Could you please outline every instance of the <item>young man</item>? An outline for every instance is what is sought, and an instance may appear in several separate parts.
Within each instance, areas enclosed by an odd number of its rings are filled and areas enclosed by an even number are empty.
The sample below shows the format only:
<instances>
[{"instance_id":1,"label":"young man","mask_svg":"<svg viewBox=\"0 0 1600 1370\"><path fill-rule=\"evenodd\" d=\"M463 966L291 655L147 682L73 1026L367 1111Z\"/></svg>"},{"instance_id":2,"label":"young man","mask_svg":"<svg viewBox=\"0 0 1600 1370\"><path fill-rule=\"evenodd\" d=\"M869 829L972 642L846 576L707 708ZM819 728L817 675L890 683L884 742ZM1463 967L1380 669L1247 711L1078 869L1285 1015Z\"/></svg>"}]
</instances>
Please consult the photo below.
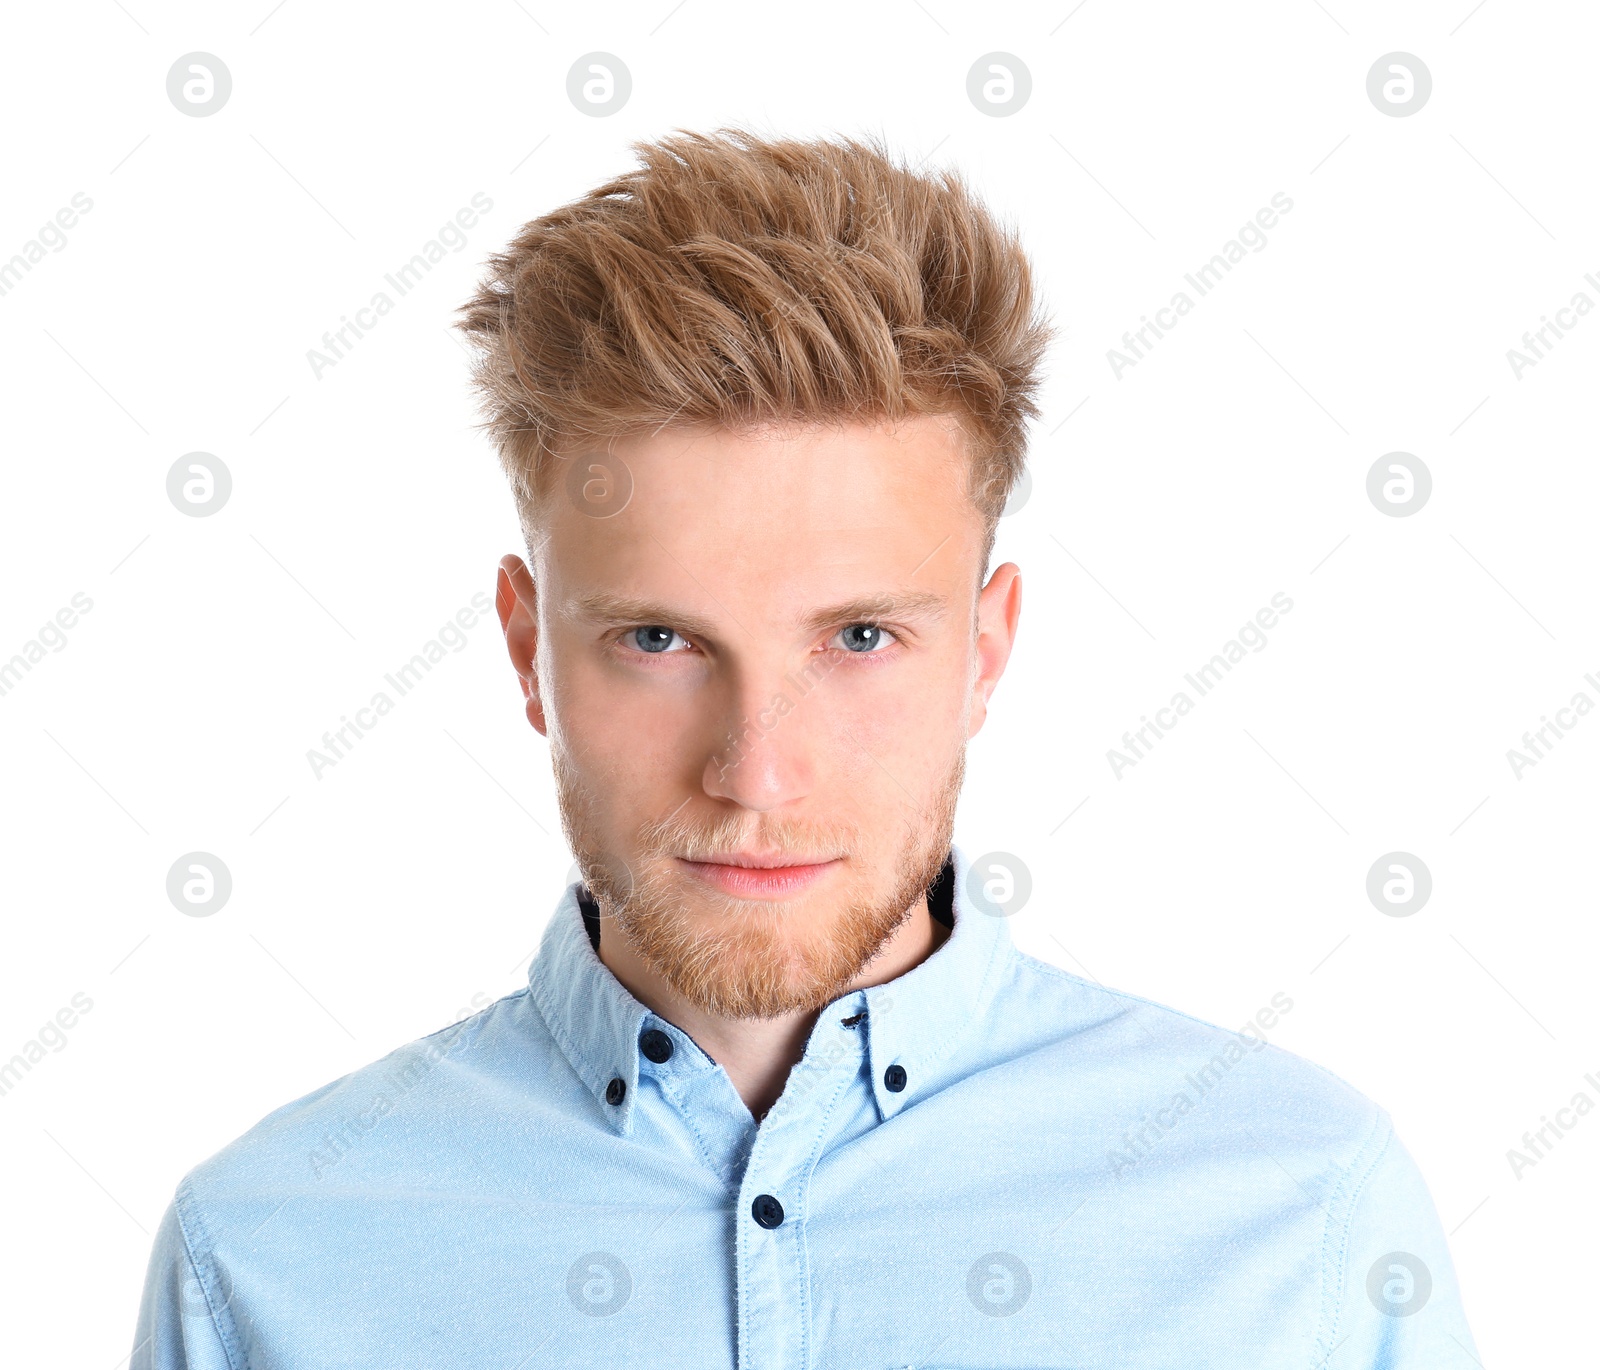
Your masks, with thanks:
<instances>
[{"instance_id":1,"label":"young man","mask_svg":"<svg viewBox=\"0 0 1600 1370\"><path fill-rule=\"evenodd\" d=\"M519 504L529 555L500 562L498 610L531 725L549 740L565 829L583 875L558 903L523 991L277 1111L183 1180L156 1241L132 1366L173 1370L667 1365L775 1370L885 1370L889 1367L1468 1367L1475 1358L1434 1207L1386 1114L1332 1076L1272 1046L1078 979L1022 953L951 835L966 743L981 727L1019 625L1018 568L987 569L997 519L1020 469L1048 327L1035 308L1026 257L953 175L918 176L871 143L773 141L727 131L639 145L642 167L525 226L463 312L493 435Z\"/></svg>"}]
</instances>

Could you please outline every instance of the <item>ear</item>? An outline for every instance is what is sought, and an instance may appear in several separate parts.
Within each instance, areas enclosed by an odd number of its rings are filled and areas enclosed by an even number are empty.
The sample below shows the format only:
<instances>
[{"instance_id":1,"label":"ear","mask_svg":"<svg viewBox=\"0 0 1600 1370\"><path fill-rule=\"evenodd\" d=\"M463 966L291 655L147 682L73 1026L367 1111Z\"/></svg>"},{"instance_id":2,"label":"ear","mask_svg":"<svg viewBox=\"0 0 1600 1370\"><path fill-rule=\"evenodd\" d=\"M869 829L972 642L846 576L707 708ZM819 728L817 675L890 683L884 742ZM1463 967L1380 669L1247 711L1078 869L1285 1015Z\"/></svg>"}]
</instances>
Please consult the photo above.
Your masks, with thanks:
<instances>
[{"instance_id":1,"label":"ear","mask_svg":"<svg viewBox=\"0 0 1600 1370\"><path fill-rule=\"evenodd\" d=\"M1009 562L997 567L979 594L977 609L978 625L974 686L971 700L967 734L969 739L980 730L987 716L987 704L1005 669L1016 637L1021 609L1021 584L1019 567Z\"/></svg>"},{"instance_id":2,"label":"ear","mask_svg":"<svg viewBox=\"0 0 1600 1370\"><path fill-rule=\"evenodd\" d=\"M497 577L496 606L504 633L510 658L523 690L528 721L540 735L546 735L546 722L540 691L537 669L538 624L537 613L537 591L530 570L520 556L507 553L501 560Z\"/></svg>"}]
</instances>

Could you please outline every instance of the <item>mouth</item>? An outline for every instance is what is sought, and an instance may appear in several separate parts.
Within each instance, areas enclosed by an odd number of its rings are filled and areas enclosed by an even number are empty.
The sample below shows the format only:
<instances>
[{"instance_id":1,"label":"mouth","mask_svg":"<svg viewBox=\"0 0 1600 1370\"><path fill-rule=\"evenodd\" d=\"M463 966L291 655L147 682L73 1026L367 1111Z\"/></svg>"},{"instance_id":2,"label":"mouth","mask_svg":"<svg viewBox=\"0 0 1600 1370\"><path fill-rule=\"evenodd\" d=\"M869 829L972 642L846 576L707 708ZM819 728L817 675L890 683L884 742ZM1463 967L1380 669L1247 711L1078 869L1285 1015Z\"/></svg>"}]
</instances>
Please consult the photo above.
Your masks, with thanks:
<instances>
[{"instance_id":1,"label":"mouth","mask_svg":"<svg viewBox=\"0 0 1600 1370\"><path fill-rule=\"evenodd\" d=\"M783 853L769 855L733 853L711 860L676 859L679 865L695 878L722 892L748 898L789 898L821 881L831 870L843 864L840 858L799 859Z\"/></svg>"}]
</instances>

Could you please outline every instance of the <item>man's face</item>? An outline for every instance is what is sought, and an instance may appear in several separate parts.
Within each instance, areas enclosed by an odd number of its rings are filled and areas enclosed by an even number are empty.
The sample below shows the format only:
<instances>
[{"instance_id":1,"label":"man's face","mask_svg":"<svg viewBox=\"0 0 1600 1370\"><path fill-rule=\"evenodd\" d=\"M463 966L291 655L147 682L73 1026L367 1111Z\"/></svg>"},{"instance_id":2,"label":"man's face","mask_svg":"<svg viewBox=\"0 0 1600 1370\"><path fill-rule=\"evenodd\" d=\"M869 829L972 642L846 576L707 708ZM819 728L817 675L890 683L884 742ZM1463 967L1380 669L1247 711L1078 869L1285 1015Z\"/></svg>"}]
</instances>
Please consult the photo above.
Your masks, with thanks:
<instances>
[{"instance_id":1,"label":"man's face","mask_svg":"<svg viewBox=\"0 0 1600 1370\"><path fill-rule=\"evenodd\" d=\"M564 826L587 883L613 928L684 998L706 1011L738 1019L821 1007L843 992L899 924L916 909L948 852L965 751L1008 656L1021 598L1015 567L1001 566L980 593L983 520L966 493L968 458L952 421L919 417L895 427L812 428L765 436L670 428L575 457L554 473L532 582L516 557L503 562L500 609L534 725L550 739Z\"/></svg>"}]
</instances>

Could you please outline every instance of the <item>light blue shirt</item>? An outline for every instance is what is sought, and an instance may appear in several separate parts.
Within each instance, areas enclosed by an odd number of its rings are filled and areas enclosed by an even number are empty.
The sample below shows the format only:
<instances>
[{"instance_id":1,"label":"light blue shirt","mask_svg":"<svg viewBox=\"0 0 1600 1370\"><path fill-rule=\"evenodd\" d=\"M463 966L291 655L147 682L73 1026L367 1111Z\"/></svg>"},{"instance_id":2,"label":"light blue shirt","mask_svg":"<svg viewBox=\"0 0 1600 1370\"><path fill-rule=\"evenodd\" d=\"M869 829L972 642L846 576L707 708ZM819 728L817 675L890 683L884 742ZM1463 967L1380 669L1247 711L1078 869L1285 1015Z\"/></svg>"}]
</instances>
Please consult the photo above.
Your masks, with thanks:
<instances>
[{"instance_id":1,"label":"light blue shirt","mask_svg":"<svg viewBox=\"0 0 1600 1370\"><path fill-rule=\"evenodd\" d=\"M974 902L959 849L929 903L954 930L931 956L888 984L845 994L822 1012L780 1099L758 1126L724 1071L688 1035L635 1000L596 957L578 884L559 901L522 991L277 1110L183 1179L154 1242L131 1370L519 1370L587 1366L840 1370L1024 1368L1472 1368L1476 1358L1432 1200L1384 1112L1332 1075L1278 1048L1076 977L1018 951L1005 921Z\"/></svg>"}]
</instances>

